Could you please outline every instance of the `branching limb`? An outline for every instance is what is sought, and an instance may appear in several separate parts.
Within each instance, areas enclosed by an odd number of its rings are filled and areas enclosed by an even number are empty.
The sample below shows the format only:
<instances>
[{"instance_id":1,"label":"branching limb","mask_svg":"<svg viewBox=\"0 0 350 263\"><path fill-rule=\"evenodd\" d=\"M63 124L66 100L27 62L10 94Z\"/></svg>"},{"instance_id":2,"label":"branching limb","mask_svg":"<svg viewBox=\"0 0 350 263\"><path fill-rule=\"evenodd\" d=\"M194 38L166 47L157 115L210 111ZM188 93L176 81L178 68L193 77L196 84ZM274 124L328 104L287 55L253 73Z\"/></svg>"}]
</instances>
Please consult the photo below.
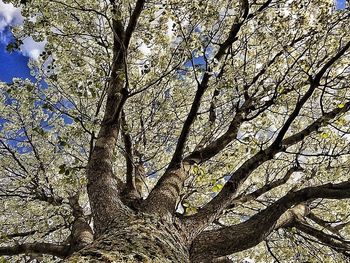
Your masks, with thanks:
<instances>
[{"instance_id":1,"label":"branching limb","mask_svg":"<svg viewBox=\"0 0 350 263\"><path fill-rule=\"evenodd\" d=\"M123 112L122 111L121 119L121 123L122 127L121 130L122 137L124 142L125 150L126 170L126 192L129 192L134 190L135 189L135 185L133 173L133 158L132 141L131 136L128 130L128 127L126 121L125 113Z\"/></svg>"},{"instance_id":2,"label":"branching limb","mask_svg":"<svg viewBox=\"0 0 350 263\"><path fill-rule=\"evenodd\" d=\"M130 41L132 34L136 28L137 22L143 9L145 2L145 0L138 0L136 3L135 7L131 16L129 22L125 31L125 35L124 44L126 48L129 46Z\"/></svg>"},{"instance_id":3,"label":"branching limb","mask_svg":"<svg viewBox=\"0 0 350 263\"><path fill-rule=\"evenodd\" d=\"M249 2L246 0L240 0L241 4L240 13L241 11L240 17L239 17L237 22L232 24L229 34L226 40L221 44L219 49L215 57L218 61L219 60L223 57L226 51L236 40L238 33L240 30L244 22L247 18L249 14Z\"/></svg>"},{"instance_id":4,"label":"branching limb","mask_svg":"<svg viewBox=\"0 0 350 263\"><path fill-rule=\"evenodd\" d=\"M239 204L245 203L256 199L262 195L273 189L286 183L294 172L302 171L302 168L296 166L291 168L286 172L286 173L283 178L277 180L267 184L251 193L244 195L237 196L233 201L231 207L230 205L229 209L234 207L238 205Z\"/></svg>"},{"instance_id":5,"label":"branching limb","mask_svg":"<svg viewBox=\"0 0 350 263\"><path fill-rule=\"evenodd\" d=\"M190 234L197 235L196 231L201 231L211 222L212 222L221 215L222 211L231 205L236 196L235 195L240 186L253 171L263 163L273 158L276 153L280 152L284 149L301 141L306 137L320 128L338 115L350 110L350 102L346 103L344 108L336 108L319 118L303 130L283 140L277 148L276 145L271 146L264 150L259 152L244 163L232 174L230 179L216 197L215 197L201 209L200 209L198 213L184 219Z\"/></svg>"},{"instance_id":6,"label":"branching limb","mask_svg":"<svg viewBox=\"0 0 350 263\"><path fill-rule=\"evenodd\" d=\"M264 210L260 212L241 224L203 232L194 240L191 250L192 262L208 262L212 258L223 256L247 249L256 245L262 241L276 228L279 218L291 207L311 199L323 198L334 199L343 199L350 198L350 181L337 184L327 184L319 186L305 188L295 192L290 192L286 195ZM279 223L280 226L287 224L288 220L283 224ZM303 209L304 213L307 213L307 210Z\"/></svg>"},{"instance_id":7,"label":"branching limb","mask_svg":"<svg viewBox=\"0 0 350 263\"><path fill-rule=\"evenodd\" d=\"M4 170L12 174L16 173L16 176L23 178L27 177L31 177L31 182L24 186L28 192L24 196L16 195L18 197L25 199L31 198L37 200L46 202L52 205L57 206L62 204L63 199L55 194L54 193L52 187L50 186L44 165L41 160L36 149L33 144L30 140L30 136L26 133L25 133L31 145L32 149L34 149L34 153L40 164L40 170L44 175L46 182L49 187L45 185L40 185L39 181L38 174L33 175L31 171L26 168L27 164L22 161L20 157L20 154L10 147L4 140L0 139L1 148L5 149L17 165L15 169L19 171L13 171L7 167L4 168ZM4 190L1 190L3 197L8 197L12 196L12 191L8 189ZM47 194L47 188L50 191Z\"/></svg>"},{"instance_id":8,"label":"branching limb","mask_svg":"<svg viewBox=\"0 0 350 263\"><path fill-rule=\"evenodd\" d=\"M186 178L185 170L182 164L183 153L190 129L197 115L201 103L201 99L208 87L209 80L211 79L211 75L207 72L203 76L201 81L198 85L196 93L190 110L184 123L171 161L165 173L157 183L146 200L143 205L143 210L150 213L155 213L161 216L165 216L172 215L175 209L177 200ZM226 51L237 39L237 35L241 28L249 13L249 4L247 0L242 0L241 14L238 22L233 23L227 38L220 47L217 53L214 57L218 61L222 58Z\"/></svg>"},{"instance_id":9,"label":"branching limb","mask_svg":"<svg viewBox=\"0 0 350 263\"><path fill-rule=\"evenodd\" d=\"M203 76L202 81L198 84L197 91L193 100L191 108L182 128L174 154L169 166L170 169L179 165L182 159L183 151L191 126L194 121L201 103L201 99L205 92L208 87L209 80L211 79L211 75L207 72ZM249 11L249 4L247 0L242 0L241 12L241 16L237 22L232 24L229 34L226 40L221 44L219 49L214 57L218 61L220 61L229 47L237 40L237 36L242 26L248 15Z\"/></svg>"},{"instance_id":10,"label":"branching limb","mask_svg":"<svg viewBox=\"0 0 350 263\"><path fill-rule=\"evenodd\" d=\"M92 243L94 239L92 230L89 224L88 219L84 214L83 209L79 203L79 195L77 194L69 197L69 203L72 209L74 219L70 239L70 245L69 254L79 250Z\"/></svg>"},{"instance_id":11,"label":"branching limb","mask_svg":"<svg viewBox=\"0 0 350 263\"><path fill-rule=\"evenodd\" d=\"M20 244L13 246L4 247L0 247L0 255L12 256L22 254L44 254L56 256L62 258L64 258L76 251L77 251L89 244L93 243L93 233L91 228L88 222L88 218L84 215L83 210L78 201L79 196L77 194L69 197L69 203L72 209L72 212L74 219L72 226L72 230L70 236L65 244L57 244L41 242L29 243L24 244ZM6 239L8 239L20 237L24 237L35 234L40 231L36 230L6 235ZM55 227L49 231L54 231L62 226Z\"/></svg>"},{"instance_id":12,"label":"branching limb","mask_svg":"<svg viewBox=\"0 0 350 263\"><path fill-rule=\"evenodd\" d=\"M329 70L332 65L341 57L343 56L345 52L349 49L350 45L350 41L342 48L330 59L327 62L321 69L314 77L310 77L310 85L308 90L307 91L296 104L296 105L293 111L289 116L287 120L279 132L273 144L277 145L281 143L285 135L289 129L291 125L295 119L299 114L301 110L304 105L312 95L317 87L320 85L320 81L323 76L327 70Z\"/></svg>"},{"instance_id":13,"label":"branching limb","mask_svg":"<svg viewBox=\"0 0 350 263\"><path fill-rule=\"evenodd\" d=\"M329 247L339 253L341 253L349 257L350 255L350 241L347 241L336 236L329 234L326 233L298 220L295 220L292 225L293 226L297 228L299 230L309 235L314 237L318 240L323 244Z\"/></svg>"},{"instance_id":14,"label":"branching limb","mask_svg":"<svg viewBox=\"0 0 350 263\"><path fill-rule=\"evenodd\" d=\"M195 163L199 164L204 162L213 157L220 152L237 137L238 131L243 122L247 120L248 115L257 107L255 98L246 94L245 97L245 101L243 105L237 109L236 113L231 122L226 132L208 145L204 147L197 149L193 152L188 155L184 158L184 162L191 163ZM289 46L291 47L302 40L306 37L313 34L305 34L300 37L295 39L288 45L282 47L281 51L274 55L272 59L270 59L260 71L255 75L250 83L245 85L244 89L247 90L251 87L258 81L260 77L264 75L269 67L273 65L277 60L278 58L284 54L284 50ZM271 98L271 100L266 101L264 106L259 110L257 114L254 114L254 118L256 117L270 106L273 105L277 98L277 89L279 85L278 83L275 88L276 90L276 95ZM294 62L291 67L289 67L286 73L294 66ZM215 96L216 89L213 97Z\"/></svg>"},{"instance_id":15,"label":"branching limb","mask_svg":"<svg viewBox=\"0 0 350 263\"><path fill-rule=\"evenodd\" d=\"M116 2L111 0L114 16L112 19L112 27L114 38L112 67L107 92L107 99L102 123L87 166L87 176L88 182L87 187L94 223L95 233L98 235L102 233L115 218L124 218L129 216L130 210L123 204L118 195L121 189L120 183L114 174L112 160L117 143L120 125L120 115L128 96L127 83L126 56L127 51L124 44L125 36L124 26L121 20L118 20L120 9L119 11Z\"/></svg>"},{"instance_id":16,"label":"branching limb","mask_svg":"<svg viewBox=\"0 0 350 263\"><path fill-rule=\"evenodd\" d=\"M334 234L339 235L339 230L340 230L350 223L350 222L346 222L341 224L337 224L336 226L332 226L332 222L330 222L324 221L324 220L313 213L311 212L307 217L316 223Z\"/></svg>"},{"instance_id":17,"label":"branching limb","mask_svg":"<svg viewBox=\"0 0 350 263\"><path fill-rule=\"evenodd\" d=\"M189 233L196 235L217 218L221 214L223 210L230 206L239 188L252 172L262 164L267 161L272 159L274 155L295 144L302 141L303 139L323 126L340 114L349 111L350 107L350 102L347 102L344 108L336 108L329 112L325 113L319 118L303 130L284 139L283 138L289 128L292 121L297 117L294 115L299 113L300 109L295 108L291 115L288 119L275 140L270 146L256 154L241 165L231 176L217 196L216 196L196 214L187 219L185 223L189 229ZM326 62L325 66L315 76L311 82L310 87L303 99L299 101L298 104L302 101L301 107L310 96L313 91L316 87L314 87L315 83L319 83L322 74L330 67L350 48L350 42L348 42L339 52Z\"/></svg>"}]
</instances>

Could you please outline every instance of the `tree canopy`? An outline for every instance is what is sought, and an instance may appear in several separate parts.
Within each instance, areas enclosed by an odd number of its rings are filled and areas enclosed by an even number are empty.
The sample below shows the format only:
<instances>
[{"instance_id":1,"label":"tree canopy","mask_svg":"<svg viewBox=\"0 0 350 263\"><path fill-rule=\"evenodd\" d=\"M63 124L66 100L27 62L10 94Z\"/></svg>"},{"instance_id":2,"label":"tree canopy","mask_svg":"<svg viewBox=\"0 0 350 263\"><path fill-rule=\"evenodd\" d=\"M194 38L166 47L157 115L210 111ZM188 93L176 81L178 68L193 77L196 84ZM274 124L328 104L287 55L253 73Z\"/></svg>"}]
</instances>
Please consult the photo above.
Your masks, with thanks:
<instances>
[{"instance_id":1,"label":"tree canopy","mask_svg":"<svg viewBox=\"0 0 350 263\"><path fill-rule=\"evenodd\" d=\"M37 60L31 60L29 66L37 81L14 79L12 83L1 83L0 122L0 211L0 255L4 255L0 262L55 262L84 246L75 242L76 230L83 227L88 239L106 232L108 222L123 217L124 206L133 211L140 211L168 220L178 220L186 231L193 262L218 259L228 256L236 263L248 258L258 262L346 262L350 256L350 162L349 155L350 125L350 59L349 10L336 10L332 0L251 0L179 1L175 0L147 1L143 0L97 1L56 0L48 1L31 0L27 1L8 1L21 8L25 23L12 29L18 46L25 37L30 36L37 41L46 41L45 50Z\"/></svg>"}]
</instances>

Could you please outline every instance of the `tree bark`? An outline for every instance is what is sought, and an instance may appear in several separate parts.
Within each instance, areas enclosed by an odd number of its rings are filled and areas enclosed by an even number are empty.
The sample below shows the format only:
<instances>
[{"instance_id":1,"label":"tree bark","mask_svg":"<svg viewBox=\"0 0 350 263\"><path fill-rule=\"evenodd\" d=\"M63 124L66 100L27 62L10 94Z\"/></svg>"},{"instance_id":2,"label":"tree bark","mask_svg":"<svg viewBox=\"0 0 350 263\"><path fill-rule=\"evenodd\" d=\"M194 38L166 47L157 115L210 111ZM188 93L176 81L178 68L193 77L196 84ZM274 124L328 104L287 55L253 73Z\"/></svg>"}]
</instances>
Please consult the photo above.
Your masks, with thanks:
<instances>
[{"instance_id":1,"label":"tree bark","mask_svg":"<svg viewBox=\"0 0 350 263\"><path fill-rule=\"evenodd\" d=\"M181 229L178 229L175 224L160 220L158 218L145 214L140 213L132 215L126 220L121 220L117 218L105 232L97 238L94 242L65 260L64 262L76 263L81 262L160 262L168 263L173 262L189 263L189 251L181 234Z\"/></svg>"}]
</instances>

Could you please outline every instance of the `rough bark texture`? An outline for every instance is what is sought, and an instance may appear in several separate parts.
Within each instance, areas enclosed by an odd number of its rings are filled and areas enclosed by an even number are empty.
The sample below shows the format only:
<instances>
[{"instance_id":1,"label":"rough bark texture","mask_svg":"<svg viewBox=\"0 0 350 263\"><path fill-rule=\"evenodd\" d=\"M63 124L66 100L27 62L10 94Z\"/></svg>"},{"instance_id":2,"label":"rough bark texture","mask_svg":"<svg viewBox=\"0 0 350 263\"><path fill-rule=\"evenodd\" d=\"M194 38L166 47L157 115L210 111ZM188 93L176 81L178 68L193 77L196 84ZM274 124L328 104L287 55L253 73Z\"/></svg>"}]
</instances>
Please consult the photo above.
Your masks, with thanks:
<instances>
[{"instance_id":1,"label":"rough bark texture","mask_svg":"<svg viewBox=\"0 0 350 263\"><path fill-rule=\"evenodd\" d=\"M183 263L190 262L188 249L183 244L185 243L179 231L174 224L163 221L149 215L143 214L136 214L129 217L126 221L116 219L104 233L91 244L70 257L65 262L77 263L78 262L168 262L179 262Z\"/></svg>"},{"instance_id":2,"label":"rough bark texture","mask_svg":"<svg viewBox=\"0 0 350 263\"><path fill-rule=\"evenodd\" d=\"M185 170L182 166L181 168L171 170L166 172L164 177L159 180L156 187L152 191L149 196L145 201L142 210L149 213L153 213L163 217L164 218L171 219L176 206L177 199L181 190L183 186L183 183L186 177Z\"/></svg>"}]
</instances>

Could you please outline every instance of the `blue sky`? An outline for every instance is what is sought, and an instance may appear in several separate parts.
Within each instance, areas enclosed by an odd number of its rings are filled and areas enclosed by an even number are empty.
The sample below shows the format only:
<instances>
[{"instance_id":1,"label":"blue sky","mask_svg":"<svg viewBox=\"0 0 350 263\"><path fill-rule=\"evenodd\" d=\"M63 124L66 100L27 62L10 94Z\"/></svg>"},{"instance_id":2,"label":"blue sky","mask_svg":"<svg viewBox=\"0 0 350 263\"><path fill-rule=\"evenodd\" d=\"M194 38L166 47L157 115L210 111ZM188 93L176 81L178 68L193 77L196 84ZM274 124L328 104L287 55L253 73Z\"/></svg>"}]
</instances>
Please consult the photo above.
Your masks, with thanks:
<instances>
[{"instance_id":1,"label":"blue sky","mask_svg":"<svg viewBox=\"0 0 350 263\"><path fill-rule=\"evenodd\" d=\"M0 81L7 82L11 82L13 77L28 78L32 78L30 75L30 71L27 66L29 59L28 57L19 52L14 52L10 53L6 51L7 43L2 41L0 43ZM9 29L7 27L4 32L0 33L0 35L10 35Z\"/></svg>"},{"instance_id":2,"label":"blue sky","mask_svg":"<svg viewBox=\"0 0 350 263\"><path fill-rule=\"evenodd\" d=\"M34 41L30 37L26 39L24 45L22 45L20 51L16 51L11 53L7 52L6 47L9 42L13 39L10 29L11 26L21 24L23 20L19 10L8 4L5 4L0 0L0 81L11 82L13 77L28 78L33 79L30 74L29 68L27 66L30 57L37 57L39 53L44 49L45 43L38 43ZM337 0L336 5L339 10L345 8L345 0Z\"/></svg>"},{"instance_id":3,"label":"blue sky","mask_svg":"<svg viewBox=\"0 0 350 263\"><path fill-rule=\"evenodd\" d=\"M344 9L346 6L346 0L337 0L336 3L336 7L339 9Z\"/></svg>"},{"instance_id":4,"label":"blue sky","mask_svg":"<svg viewBox=\"0 0 350 263\"><path fill-rule=\"evenodd\" d=\"M44 42L35 42L31 37L27 37L23 39L23 43L20 47L20 50L9 53L6 49L8 44L14 41L11 31L11 26L19 25L23 23L23 18L19 9L15 8L12 4L5 4L0 0L0 81L7 82L12 82L12 78L16 77L35 79L30 75L30 71L27 65L29 61L29 58L36 58L44 48L45 44Z\"/></svg>"}]
</instances>

